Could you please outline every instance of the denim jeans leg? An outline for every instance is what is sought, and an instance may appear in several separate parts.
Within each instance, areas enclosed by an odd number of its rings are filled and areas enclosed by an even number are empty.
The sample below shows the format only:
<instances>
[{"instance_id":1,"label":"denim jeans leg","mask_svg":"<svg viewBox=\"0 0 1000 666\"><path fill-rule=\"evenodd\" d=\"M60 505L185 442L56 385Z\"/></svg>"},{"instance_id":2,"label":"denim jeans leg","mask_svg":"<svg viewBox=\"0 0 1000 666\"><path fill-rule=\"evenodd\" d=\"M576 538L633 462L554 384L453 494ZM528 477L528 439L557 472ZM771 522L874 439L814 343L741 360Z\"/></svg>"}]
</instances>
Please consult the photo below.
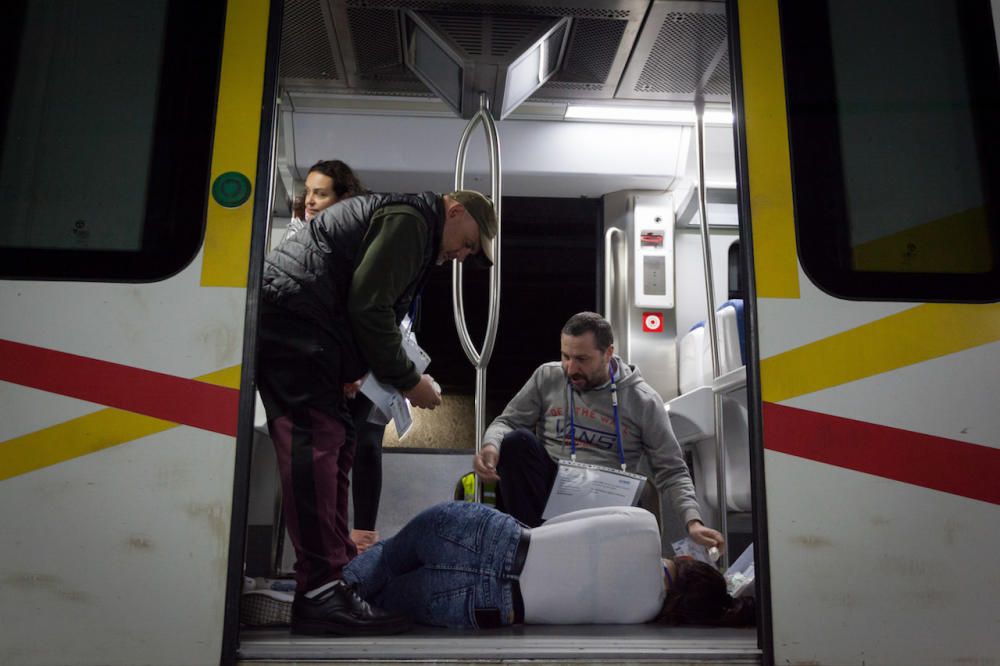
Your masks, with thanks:
<instances>
[{"instance_id":1,"label":"denim jeans leg","mask_svg":"<svg viewBox=\"0 0 1000 666\"><path fill-rule=\"evenodd\" d=\"M476 626L474 612L478 608L496 608L503 624L509 624L512 618L511 578L509 574L522 528L513 518L482 505L454 502L435 506L421 513L396 535L370 549L351 562L345 570L344 579L358 584L361 595L388 609L405 612L419 622L443 626L466 627Z\"/></svg>"}]
</instances>

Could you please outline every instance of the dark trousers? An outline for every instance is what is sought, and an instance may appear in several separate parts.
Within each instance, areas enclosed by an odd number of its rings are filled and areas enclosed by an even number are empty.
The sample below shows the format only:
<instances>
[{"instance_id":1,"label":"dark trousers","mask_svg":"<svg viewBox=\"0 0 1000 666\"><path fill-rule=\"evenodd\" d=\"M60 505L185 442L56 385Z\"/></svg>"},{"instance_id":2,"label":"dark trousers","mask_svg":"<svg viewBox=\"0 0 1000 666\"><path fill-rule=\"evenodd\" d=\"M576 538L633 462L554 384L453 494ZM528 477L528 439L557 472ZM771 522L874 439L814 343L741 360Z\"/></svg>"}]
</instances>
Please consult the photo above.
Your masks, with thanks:
<instances>
[{"instance_id":1,"label":"dark trousers","mask_svg":"<svg viewBox=\"0 0 1000 666\"><path fill-rule=\"evenodd\" d=\"M535 434L525 429L516 429L505 436L501 443L497 472L500 477L497 495L497 509L509 514L529 527L536 527L542 524L542 514L557 474L558 465L549 455Z\"/></svg>"},{"instance_id":2,"label":"dark trousers","mask_svg":"<svg viewBox=\"0 0 1000 666\"><path fill-rule=\"evenodd\" d=\"M313 324L267 305L262 308L258 362L258 385L268 418L268 427L276 452L282 488L284 519L296 553L295 571L298 590L307 591L342 577L343 568L357 553L349 537L348 517L349 495L349 476L354 457L353 427L346 409L337 342Z\"/></svg>"},{"instance_id":3,"label":"dark trousers","mask_svg":"<svg viewBox=\"0 0 1000 666\"><path fill-rule=\"evenodd\" d=\"M353 521L355 530L375 531L382 484L382 445L385 427L368 422L368 417L372 408L371 400L359 393L355 399L349 401L351 414L356 435L356 447L354 465L351 478L351 487L353 503Z\"/></svg>"}]
</instances>

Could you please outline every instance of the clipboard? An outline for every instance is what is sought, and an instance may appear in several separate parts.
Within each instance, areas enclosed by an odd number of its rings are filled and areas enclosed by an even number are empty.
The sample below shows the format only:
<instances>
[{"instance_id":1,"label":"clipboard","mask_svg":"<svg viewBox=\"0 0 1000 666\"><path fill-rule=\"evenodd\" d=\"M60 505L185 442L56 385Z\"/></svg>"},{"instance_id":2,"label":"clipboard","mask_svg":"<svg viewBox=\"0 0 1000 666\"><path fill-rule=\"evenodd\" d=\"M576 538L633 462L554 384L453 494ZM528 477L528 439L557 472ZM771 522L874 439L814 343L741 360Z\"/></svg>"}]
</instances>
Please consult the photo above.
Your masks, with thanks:
<instances>
[{"instance_id":1,"label":"clipboard","mask_svg":"<svg viewBox=\"0 0 1000 666\"><path fill-rule=\"evenodd\" d=\"M558 462L558 471L543 512L542 519L546 520L565 513L582 509L613 506L632 506L637 504L647 479L642 475L602 466L562 460Z\"/></svg>"}]
</instances>

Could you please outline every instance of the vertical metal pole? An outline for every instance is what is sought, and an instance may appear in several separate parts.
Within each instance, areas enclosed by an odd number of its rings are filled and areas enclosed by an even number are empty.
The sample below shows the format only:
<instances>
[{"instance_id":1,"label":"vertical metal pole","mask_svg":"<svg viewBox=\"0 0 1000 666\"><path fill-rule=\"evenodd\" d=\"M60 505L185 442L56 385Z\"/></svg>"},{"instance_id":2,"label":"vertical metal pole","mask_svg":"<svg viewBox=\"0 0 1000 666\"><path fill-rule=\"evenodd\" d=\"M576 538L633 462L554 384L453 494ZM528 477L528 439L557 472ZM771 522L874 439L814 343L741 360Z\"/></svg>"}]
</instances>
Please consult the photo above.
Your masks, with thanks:
<instances>
[{"instance_id":1,"label":"vertical metal pole","mask_svg":"<svg viewBox=\"0 0 1000 666\"><path fill-rule=\"evenodd\" d=\"M456 161L455 190L463 189L465 164L469 139L476 125L482 123L486 135L490 164L493 203L498 223L497 235L493 240L493 253L494 259L489 278L489 306L486 332L481 352L476 350L471 340L465 319L462 285L462 267L460 262L453 260L453 309L457 331L464 351L476 370L475 405L475 454L480 454L485 426L485 407L486 371L495 343L499 315L501 252L501 170L499 141L495 123L491 115L487 94L480 92L480 109L470 121L461 138ZM478 481L475 485L475 502L481 502L481 487Z\"/></svg>"},{"instance_id":2,"label":"vertical metal pole","mask_svg":"<svg viewBox=\"0 0 1000 666\"><path fill-rule=\"evenodd\" d=\"M706 326L710 340L713 380L719 378L721 365L715 313L716 309L714 290L714 280L705 189L704 111L705 105L703 96L699 93L695 99L698 170L699 176L698 189L700 216L700 225L708 311ZM716 453L717 494L718 500L718 529L727 541L727 548L721 549L720 565L724 569L728 567L728 534L726 462L722 396L713 391Z\"/></svg>"}]
</instances>

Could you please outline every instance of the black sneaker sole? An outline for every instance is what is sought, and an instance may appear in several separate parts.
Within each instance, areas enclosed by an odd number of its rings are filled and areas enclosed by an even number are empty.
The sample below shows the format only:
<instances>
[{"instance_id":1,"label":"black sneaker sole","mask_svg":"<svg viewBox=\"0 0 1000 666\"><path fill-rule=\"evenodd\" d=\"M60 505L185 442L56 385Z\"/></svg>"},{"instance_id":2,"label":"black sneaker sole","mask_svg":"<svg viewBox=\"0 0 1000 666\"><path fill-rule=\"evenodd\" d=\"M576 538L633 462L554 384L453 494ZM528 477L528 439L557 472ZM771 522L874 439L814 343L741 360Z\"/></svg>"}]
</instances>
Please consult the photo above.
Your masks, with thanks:
<instances>
[{"instance_id":1,"label":"black sneaker sole","mask_svg":"<svg viewBox=\"0 0 1000 666\"><path fill-rule=\"evenodd\" d=\"M353 636L378 636L399 634L408 631L411 627L411 622L402 617L381 623L369 623L354 625L318 620L297 620L293 618L291 624L291 634L316 636L320 635Z\"/></svg>"}]
</instances>

